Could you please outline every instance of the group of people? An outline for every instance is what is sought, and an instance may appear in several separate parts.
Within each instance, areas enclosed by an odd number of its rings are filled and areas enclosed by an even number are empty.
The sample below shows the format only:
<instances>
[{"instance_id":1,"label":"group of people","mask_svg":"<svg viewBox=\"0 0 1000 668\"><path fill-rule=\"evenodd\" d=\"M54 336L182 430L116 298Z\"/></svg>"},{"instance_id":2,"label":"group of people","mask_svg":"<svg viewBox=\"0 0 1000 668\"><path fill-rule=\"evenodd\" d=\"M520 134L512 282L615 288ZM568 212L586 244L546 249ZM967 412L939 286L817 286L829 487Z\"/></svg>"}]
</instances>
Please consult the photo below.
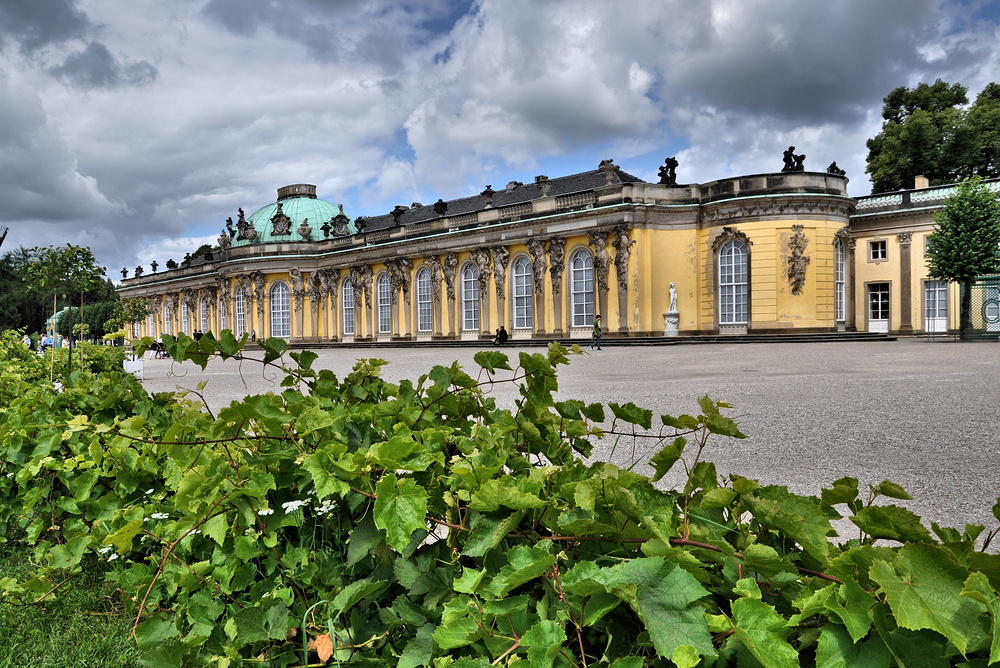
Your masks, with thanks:
<instances>
[{"instance_id":1,"label":"group of people","mask_svg":"<svg viewBox=\"0 0 1000 668\"><path fill-rule=\"evenodd\" d=\"M51 337L44 333L38 340L37 349L40 353L52 348L55 346L55 341L54 337ZM22 340L23 345L30 350L33 346L31 335L25 334ZM66 345L65 338L64 340L64 345Z\"/></svg>"},{"instance_id":2,"label":"group of people","mask_svg":"<svg viewBox=\"0 0 1000 668\"><path fill-rule=\"evenodd\" d=\"M591 349L602 350L601 345L602 331L601 316L597 315L593 323L593 327L590 346ZM493 345L501 345L507 342L509 337L505 327L501 325L500 327L496 329L495 336L493 340Z\"/></svg>"}]
</instances>

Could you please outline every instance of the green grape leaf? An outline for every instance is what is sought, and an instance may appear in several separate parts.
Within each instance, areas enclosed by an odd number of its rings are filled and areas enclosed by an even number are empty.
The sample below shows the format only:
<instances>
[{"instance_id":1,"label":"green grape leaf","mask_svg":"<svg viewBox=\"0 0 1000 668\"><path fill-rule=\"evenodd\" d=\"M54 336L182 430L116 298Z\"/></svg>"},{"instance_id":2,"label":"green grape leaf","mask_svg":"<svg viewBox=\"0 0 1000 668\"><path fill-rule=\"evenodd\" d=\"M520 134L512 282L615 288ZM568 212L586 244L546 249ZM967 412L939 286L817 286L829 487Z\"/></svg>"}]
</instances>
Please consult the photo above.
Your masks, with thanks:
<instances>
[{"instance_id":1,"label":"green grape leaf","mask_svg":"<svg viewBox=\"0 0 1000 668\"><path fill-rule=\"evenodd\" d=\"M652 480L655 482L660 480L673 466L682 455L685 446L687 441L684 437L677 437L672 443L664 447L660 450L651 458L649 463L653 466L655 472Z\"/></svg>"},{"instance_id":2,"label":"green grape leaf","mask_svg":"<svg viewBox=\"0 0 1000 668\"><path fill-rule=\"evenodd\" d=\"M608 405L612 411L616 418L628 423L638 425L646 429L650 429L652 420L652 411L638 407L631 402L622 405L611 401Z\"/></svg>"},{"instance_id":3,"label":"green grape leaf","mask_svg":"<svg viewBox=\"0 0 1000 668\"><path fill-rule=\"evenodd\" d=\"M390 473L383 476L382 480L376 485L376 498L374 510L375 526L385 531L387 543L399 552L403 552L409 544L413 535L417 530L425 528L428 497L428 491L408 478L399 481L395 474Z\"/></svg>"},{"instance_id":4,"label":"green grape leaf","mask_svg":"<svg viewBox=\"0 0 1000 668\"><path fill-rule=\"evenodd\" d=\"M982 573L974 572L967 579L960 594L979 602L988 609L991 619L992 640L990 650L989 665L1000 661L1000 595L991 585L987 577Z\"/></svg>"},{"instance_id":5,"label":"green grape leaf","mask_svg":"<svg viewBox=\"0 0 1000 668\"><path fill-rule=\"evenodd\" d=\"M873 506L860 509L850 520L872 538L893 540L901 542L920 543L927 543L933 540L930 533L922 523L919 516L907 509L895 505Z\"/></svg>"},{"instance_id":6,"label":"green grape leaf","mask_svg":"<svg viewBox=\"0 0 1000 668\"><path fill-rule=\"evenodd\" d=\"M961 595L968 570L954 561L948 549L935 545L907 544L900 549L894 562L875 561L869 575L882 589L898 624L902 627L915 631L923 629L934 630L948 638L963 653L977 626L977 620L984 607L979 602Z\"/></svg>"},{"instance_id":7,"label":"green grape leaf","mask_svg":"<svg viewBox=\"0 0 1000 668\"><path fill-rule=\"evenodd\" d=\"M741 598L734 601L731 606L734 625L733 632L740 642L755 658L768 668L797 668L799 664L799 654L786 639L793 631L786 624L786 620L768 604L754 598Z\"/></svg>"},{"instance_id":8,"label":"green grape leaf","mask_svg":"<svg viewBox=\"0 0 1000 668\"><path fill-rule=\"evenodd\" d=\"M836 624L827 624L822 628L817 645L816 660L816 668L889 668L891 660L890 652L880 638L876 636L864 643L859 643L853 639L847 630Z\"/></svg>"}]
</instances>

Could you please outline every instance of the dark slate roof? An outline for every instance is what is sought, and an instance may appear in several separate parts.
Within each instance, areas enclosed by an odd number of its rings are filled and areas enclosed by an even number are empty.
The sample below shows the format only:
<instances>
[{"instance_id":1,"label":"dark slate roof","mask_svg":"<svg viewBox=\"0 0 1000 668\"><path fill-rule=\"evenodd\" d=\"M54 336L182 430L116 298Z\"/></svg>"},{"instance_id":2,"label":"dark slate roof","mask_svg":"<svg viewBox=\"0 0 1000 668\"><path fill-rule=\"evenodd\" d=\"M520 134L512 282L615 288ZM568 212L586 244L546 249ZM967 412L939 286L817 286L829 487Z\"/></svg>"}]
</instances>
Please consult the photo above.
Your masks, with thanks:
<instances>
[{"instance_id":1,"label":"dark slate roof","mask_svg":"<svg viewBox=\"0 0 1000 668\"><path fill-rule=\"evenodd\" d=\"M603 171L598 169L577 174L549 179L550 188L549 196L559 196L588 191L608 185ZM542 197L541 191L535 183L518 184L509 190L504 187L495 189L492 198L492 208L500 208L525 203ZM487 198L481 194L447 201L448 208L444 216L449 217L476 212L487 208ZM398 225L410 225L443 217L435 212L433 202L416 208L409 208L401 214ZM368 217L364 232L370 232L392 228L397 226L391 213L382 215ZM617 185L631 183L644 183L644 181L617 168L613 173L611 185Z\"/></svg>"}]
</instances>

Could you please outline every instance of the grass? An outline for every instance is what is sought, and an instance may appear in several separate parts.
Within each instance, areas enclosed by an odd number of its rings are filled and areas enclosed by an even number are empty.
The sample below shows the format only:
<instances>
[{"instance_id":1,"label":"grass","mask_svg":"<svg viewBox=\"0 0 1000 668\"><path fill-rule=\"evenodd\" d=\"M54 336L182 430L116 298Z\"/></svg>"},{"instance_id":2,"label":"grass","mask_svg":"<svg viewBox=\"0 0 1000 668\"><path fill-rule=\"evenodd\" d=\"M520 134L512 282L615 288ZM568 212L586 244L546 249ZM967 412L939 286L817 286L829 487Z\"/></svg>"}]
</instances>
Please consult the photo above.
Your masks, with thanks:
<instances>
[{"instance_id":1,"label":"grass","mask_svg":"<svg viewBox=\"0 0 1000 668\"><path fill-rule=\"evenodd\" d=\"M103 572L84 573L59 590L59 597L47 599L41 606L18 606L4 600L0 605L0 668L130 668L139 666L139 652L130 634L133 619L121 607L118 599L103 580ZM9 577L24 580L33 552L14 542L0 546L0 579Z\"/></svg>"}]
</instances>

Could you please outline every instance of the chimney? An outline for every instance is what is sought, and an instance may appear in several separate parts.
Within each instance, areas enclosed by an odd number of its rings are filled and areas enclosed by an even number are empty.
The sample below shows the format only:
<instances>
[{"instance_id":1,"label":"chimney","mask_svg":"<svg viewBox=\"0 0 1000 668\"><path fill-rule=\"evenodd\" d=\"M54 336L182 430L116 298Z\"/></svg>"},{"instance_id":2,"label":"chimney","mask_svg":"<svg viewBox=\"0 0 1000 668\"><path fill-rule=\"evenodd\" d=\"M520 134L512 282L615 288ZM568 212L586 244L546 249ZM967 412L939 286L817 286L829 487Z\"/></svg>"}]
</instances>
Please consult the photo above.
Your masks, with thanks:
<instances>
[{"instance_id":1,"label":"chimney","mask_svg":"<svg viewBox=\"0 0 1000 668\"><path fill-rule=\"evenodd\" d=\"M916 175L914 182L914 189L921 189L930 187L929 179L928 179L923 175Z\"/></svg>"}]
</instances>

